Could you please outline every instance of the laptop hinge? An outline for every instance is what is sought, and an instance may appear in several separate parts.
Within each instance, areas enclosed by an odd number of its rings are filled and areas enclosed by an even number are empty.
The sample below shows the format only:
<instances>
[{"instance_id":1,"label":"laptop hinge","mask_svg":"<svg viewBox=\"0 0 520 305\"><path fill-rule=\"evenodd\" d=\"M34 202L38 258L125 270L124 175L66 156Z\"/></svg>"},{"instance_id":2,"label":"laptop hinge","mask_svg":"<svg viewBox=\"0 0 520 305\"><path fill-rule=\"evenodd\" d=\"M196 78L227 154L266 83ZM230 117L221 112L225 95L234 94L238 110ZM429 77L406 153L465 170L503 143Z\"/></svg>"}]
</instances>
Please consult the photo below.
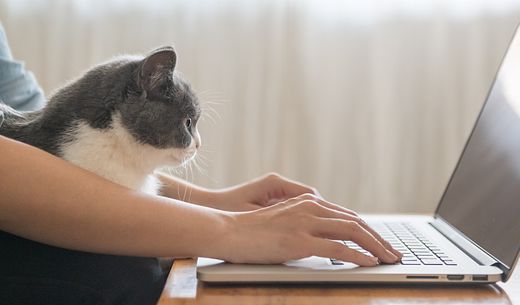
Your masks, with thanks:
<instances>
[{"instance_id":1,"label":"laptop hinge","mask_svg":"<svg viewBox=\"0 0 520 305\"><path fill-rule=\"evenodd\" d=\"M490 266L494 265L498 267L498 266L502 264L495 259L480 248L455 229L441 218L437 216L430 224L438 231L442 234L469 256L481 265L486 266Z\"/></svg>"}]
</instances>

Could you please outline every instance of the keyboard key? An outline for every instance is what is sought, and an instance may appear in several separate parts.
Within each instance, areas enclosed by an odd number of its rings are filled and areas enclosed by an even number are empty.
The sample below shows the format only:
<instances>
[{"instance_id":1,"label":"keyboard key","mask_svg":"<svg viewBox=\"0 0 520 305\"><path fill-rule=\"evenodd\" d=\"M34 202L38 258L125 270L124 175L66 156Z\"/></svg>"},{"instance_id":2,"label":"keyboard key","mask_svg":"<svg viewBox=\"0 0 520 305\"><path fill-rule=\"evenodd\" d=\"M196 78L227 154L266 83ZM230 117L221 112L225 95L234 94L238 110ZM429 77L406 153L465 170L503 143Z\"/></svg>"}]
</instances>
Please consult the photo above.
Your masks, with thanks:
<instances>
[{"instance_id":1,"label":"keyboard key","mask_svg":"<svg viewBox=\"0 0 520 305\"><path fill-rule=\"evenodd\" d=\"M406 243L405 245L408 247L413 248L413 247L428 248L425 246L421 243Z\"/></svg>"},{"instance_id":2,"label":"keyboard key","mask_svg":"<svg viewBox=\"0 0 520 305\"><path fill-rule=\"evenodd\" d=\"M443 260L443 261L445 265L449 265L456 266L457 264L452 260Z\"/></svg>"},{"instance_id":3,"label":"keyboard key","mask_svg":"<svg viewBox=\"0 0 520 305\"><path fill-rule=\"evenodd\" d=\"M412 261L408 261L404 260L406 261L401 261L401 264L404 265L421 265L421 264L418 260Z\"/></svg>"},{"instance_id":4,"label":"keyboard key","mask_svg":"<svg viewBox=\"0 0 520 305\"><path fill-rule=\"evenodd\" d=\"M433 252L432 252L427 249L411 249L411 252L415 253L416 255L421 254L433 254Z\"/></svg>"},{"instance_id":5,"label":"keyboard key","mask_svg":"<svg viewBox=\"0 0 520 305\"><path fill-rule=\"evenodd\" d=\"M417 256L417 257L422 259L423 258L437 258L432 254L420 254L418 255Z\"/></svg>"},{"instance_id":6,"label":"keyboard key","mask_svg":"<svg viewBox=\"0 0 520 305\"><path fill-rule=\"evenodd\" d=\"M440 248L430 241L417 229L410 224L404 223L397 223L393 222L391 223L378 224L377 226L373 226L392 246L403 254L403 258L400 264L415 265L419 265L423 264L428 265L456 265L451 258L446 255ZM443 263L444 259L447 263Z\"/></svg>"},{"instance_id":7,"label":"keyboard key","mask_svg":"<svg viewBox=\"0 0 520 305\"><path fill-rule=\"evenodd\" d=\"M415 255L422 254L433 254L433 253L427 250L419 249L411 249L411 252L415 254Z\"/></svg>"},{"instance_id":8,"label":"keyboard key","mask_svg":"<svg viewBox=\"0 0 520 305\"><path fill-rule=\"evenodd\" d=\"M407 257L407 258L404 257L400 260L403 261L418 261L420 260L414 257L412 258Z\"/></svg>"},{"instance_id":9,"label":"keyboard key","mask_svg":"<svg viewBox=\"0 0 520 305\"><path fill-rule=\"evenodd\" d=\"M422 263L426 265L441 265L445 264L439 259L435 258L423 258L425 259L421 259Z\"/></svg>"}]
</instances>

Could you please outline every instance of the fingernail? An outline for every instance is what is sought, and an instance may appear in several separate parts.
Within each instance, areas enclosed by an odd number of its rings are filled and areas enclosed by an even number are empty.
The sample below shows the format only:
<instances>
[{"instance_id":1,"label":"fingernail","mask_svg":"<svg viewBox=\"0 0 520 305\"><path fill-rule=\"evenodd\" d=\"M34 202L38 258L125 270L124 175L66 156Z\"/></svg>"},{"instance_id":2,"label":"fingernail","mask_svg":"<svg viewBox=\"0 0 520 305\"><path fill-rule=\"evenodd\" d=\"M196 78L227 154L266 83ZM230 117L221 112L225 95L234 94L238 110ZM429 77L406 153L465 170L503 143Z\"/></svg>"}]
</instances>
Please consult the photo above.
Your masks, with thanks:
<instances>
[{"instance_id":1,"label":"fingernail","mask_svg":"<svg viewBox=\"0 0 520 305\"><path fill-rule=\"evenodd\" d=\"M400 260L403 256L403 255L400 251L393 249L392 253L393 252Z\"/></svg>"},{"instance_id":2,"label":"fingernail","mask_svg":"<svg viewBox=\"0 0 520 305\"><path fill-rule=\"evenodd\" d=\"M370 261L374 264L372 265L379 265L380 263L378 258L376 257L370 257Z\"/></svg>"},{"instance_id":3,"label":"fingernail","mask_svg":"<svg viewBox=\"0 0 520 305\"><path fill-rule=\"evenodd\" d=\"M387 253L390 259L390 260L394 261L394 262L398 260L398 257L394 254L391 252L387 250Z\"/></svg>"}]
</instances>

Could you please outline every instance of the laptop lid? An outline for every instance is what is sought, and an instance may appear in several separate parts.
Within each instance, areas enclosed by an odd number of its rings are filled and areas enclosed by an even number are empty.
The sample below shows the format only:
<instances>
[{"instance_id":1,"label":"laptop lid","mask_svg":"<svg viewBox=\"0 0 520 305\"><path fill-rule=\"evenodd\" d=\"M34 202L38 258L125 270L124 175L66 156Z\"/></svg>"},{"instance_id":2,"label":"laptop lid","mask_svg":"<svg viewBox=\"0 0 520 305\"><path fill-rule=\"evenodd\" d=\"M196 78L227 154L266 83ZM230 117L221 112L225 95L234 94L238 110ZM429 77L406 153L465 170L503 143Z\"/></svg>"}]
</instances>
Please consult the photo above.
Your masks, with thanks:
<instances>
[{"instance_id":1,"label":"laptop lid","mask_svg":"<svg viewBox=\"0 0 520 305\"><path fill-rule=\"evenodd\" d=\"M449 224L477 246L495 259L504 273L506 280L519 255L520 249L520 35L518 27L499 69L480 114L437 208L435 217L440 218Z\"/></svg>"}]
</instances>

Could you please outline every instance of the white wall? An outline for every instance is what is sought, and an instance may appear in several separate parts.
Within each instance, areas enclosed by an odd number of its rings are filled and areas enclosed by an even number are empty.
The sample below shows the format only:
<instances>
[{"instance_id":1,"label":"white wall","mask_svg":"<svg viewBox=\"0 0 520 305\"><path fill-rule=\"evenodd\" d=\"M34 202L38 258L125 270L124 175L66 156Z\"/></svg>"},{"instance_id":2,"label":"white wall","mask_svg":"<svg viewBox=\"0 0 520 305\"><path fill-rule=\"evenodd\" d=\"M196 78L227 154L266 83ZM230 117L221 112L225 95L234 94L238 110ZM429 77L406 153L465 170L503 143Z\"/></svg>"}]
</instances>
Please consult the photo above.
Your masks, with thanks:
<instances>
[{"instance_id":1,"label":"white wall","mask_svg":"<svg viewBox=\"0 0 520 305\"><path fill-rule=\"evenodd\" d=\"M274 170L317 187L326 198L361 211L382 211L424 212L433 210L462 148L520 16L520 3L516 1L450 1L446 0L344 1L266 1L115 1L32 1L0 0L0 18L6 29L15 56L26 61L48 93L94 64L120 53L141 53L161 45L174 45L178 52L179 68L199 92L202 100L220 103L214 106L221 117L201 122L206 175L195 172L194 180L206 186L221 187Z\"/></svg>"}]
</instances>

